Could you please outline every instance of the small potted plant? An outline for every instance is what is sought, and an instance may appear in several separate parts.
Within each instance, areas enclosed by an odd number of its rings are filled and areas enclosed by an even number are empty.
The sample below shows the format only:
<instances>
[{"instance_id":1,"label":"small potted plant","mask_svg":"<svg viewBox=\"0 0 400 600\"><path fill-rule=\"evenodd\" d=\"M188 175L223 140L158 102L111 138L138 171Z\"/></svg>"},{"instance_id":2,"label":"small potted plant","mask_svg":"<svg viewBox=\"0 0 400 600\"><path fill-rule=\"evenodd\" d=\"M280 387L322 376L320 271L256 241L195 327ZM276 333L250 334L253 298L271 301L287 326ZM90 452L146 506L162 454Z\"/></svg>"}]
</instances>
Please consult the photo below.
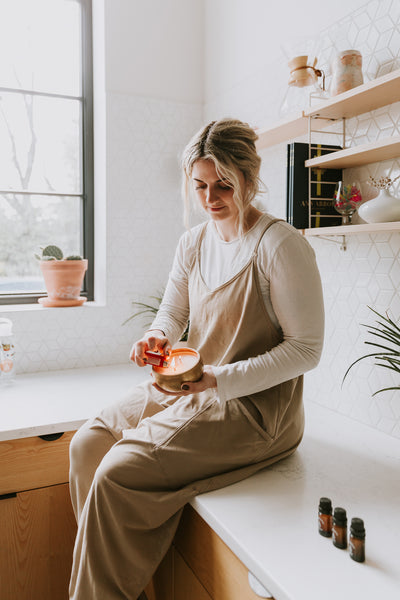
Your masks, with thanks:
<instances>
[{"instance_id":1,"label":"small potted plant","mask_svg":"<svg viewBox=\"0 0 400 600\"><path fill-rule=\"evenodd\" d=\"M80 306L86 301L85 297L80 296L84 277L88 266L88 261L77 255L71 255L64 258L62 250L58 247L54 245L49 245L41 249L43 254L35 254L36 258L40 261L40 266L45 282L47 293L47 297L38 298L39 303L47 307L55 307Z\"/></svg>"}]
</instances>

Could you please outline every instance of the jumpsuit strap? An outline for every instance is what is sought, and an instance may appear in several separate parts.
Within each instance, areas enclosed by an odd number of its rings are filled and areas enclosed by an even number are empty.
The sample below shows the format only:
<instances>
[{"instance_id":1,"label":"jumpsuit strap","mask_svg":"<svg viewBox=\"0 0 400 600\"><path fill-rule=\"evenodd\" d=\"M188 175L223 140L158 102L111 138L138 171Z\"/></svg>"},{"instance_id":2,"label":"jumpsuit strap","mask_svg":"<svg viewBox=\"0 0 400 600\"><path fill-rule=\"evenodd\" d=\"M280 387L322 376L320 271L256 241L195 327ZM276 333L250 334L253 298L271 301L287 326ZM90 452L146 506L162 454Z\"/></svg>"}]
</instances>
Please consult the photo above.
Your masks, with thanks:
<instances>
[{"instance_id":1,"label":"jumpsuit strap","mask_svg":"<svg viewBox=\"0 0 400 600\"><path fill-rule=\"evenodd\" d=\"M265 234L270 227L274 224L278 222L286 222L282 219L277 218L273 219L268 223L266 225L263 229L255 246L253 253L253 258L256 258L258 253L258 249L262 239Z\"/></svg>"}]
</instances>

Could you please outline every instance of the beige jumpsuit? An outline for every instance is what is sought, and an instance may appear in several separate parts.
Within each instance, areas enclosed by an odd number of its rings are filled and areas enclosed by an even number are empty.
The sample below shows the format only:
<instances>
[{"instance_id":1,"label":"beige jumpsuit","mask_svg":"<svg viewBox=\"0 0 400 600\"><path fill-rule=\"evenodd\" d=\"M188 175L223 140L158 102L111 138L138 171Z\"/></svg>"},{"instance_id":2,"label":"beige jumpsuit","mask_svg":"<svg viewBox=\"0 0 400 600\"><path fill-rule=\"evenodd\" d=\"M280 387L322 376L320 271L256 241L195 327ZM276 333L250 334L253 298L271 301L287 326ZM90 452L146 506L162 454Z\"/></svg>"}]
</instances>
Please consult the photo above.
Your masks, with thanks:
<instances>
[{"instance_id":1,"label":"beige jumpsuit","mask_svg":"<svg viewBox=\"0 0 400 600\"><path fill-rule=\"evenodd\" d=\"M78 525L69 597L75 600L135 600L145 587L171 544L184 505L196 495L234 483L294 452L303 435L302 376L250 396L232 399L223 405L219 403L214 390L177 398L161 394L148 382L137 387L121 402L106 409L96 418L85 424L74 436L71 446L71 494ZM199 350L205 364L225 364L265 353L281 341L282 335L270 321L260 290L257 273L257 250L262 237L273 222L269 222L262 234L250 259L243 269L229 281L211 292L205 284L200 273L200 247L203 235L199 239L196 256L189 275L190 329L188 345Z\"/></svg>"}]
</instances>

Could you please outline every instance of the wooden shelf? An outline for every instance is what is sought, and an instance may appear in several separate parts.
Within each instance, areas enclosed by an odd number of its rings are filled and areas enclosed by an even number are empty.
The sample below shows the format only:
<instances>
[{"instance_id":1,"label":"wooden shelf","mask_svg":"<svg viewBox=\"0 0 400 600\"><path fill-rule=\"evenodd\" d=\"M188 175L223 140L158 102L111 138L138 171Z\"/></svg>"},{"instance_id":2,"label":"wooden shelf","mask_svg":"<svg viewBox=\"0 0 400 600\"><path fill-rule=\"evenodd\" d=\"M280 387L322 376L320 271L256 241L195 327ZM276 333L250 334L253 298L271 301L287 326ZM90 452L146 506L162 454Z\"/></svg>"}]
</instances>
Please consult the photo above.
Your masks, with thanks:
<instances>
[{"instance_id":1,"label":"wooden shelf","mask_svg":"<svg viewBox=\"0 0 400 600\"><path fill-rule=\"evenodd\" d=\"M342 168L348 168L391 159L396 158L400 156L400 135L388 138L331 153L323 156L310 159L305 161L305 167Z\"/></svg>"},{"instance_id":2,"label":"wooden shelf","mask_svg":"<svg viewBox=\"0 0 400 600\"><path fill-rule=\"evenodd\" d=\"M350 118L400 101L400 69L390 73L322 102L278 123L273 128L256 130L259 137L256 144L258 150L269 147L282 142L291 140L307 133L310 127L319 131L325 128L334 121L345 118ZM330 169L337 168L344 169L400 157L400 134L383 139L338 151L305 161L305 166L309 168L318 167ZM373 233L385 231L391 232L400 231L400 222L393 223L366 224L306 229L302 231L305 236L343 236L360 233ZM313 128L312 123L313 117L318 117L318 127Z\"/></svg>"},{"instance_id":3,"label":"wooden shelf","mask_svg":"<svg viewBox=\"0 0 400 600\"><path fill-rule=\"evenodd\" d=\"M301 230L306 237L313 236L340 236L352 234L366 233L393 232L400 231L400 221L385 223L375 223L359 224L339 226L314 228Z\"/></svg>"},{"instance_id":4,"label":"wooden shelf","mask_svg":"<svg viewBox=\"0 0 400 600\"><path fill-rule=\"evenodd\" d=\"M274 145L305 135L308 131L308 118L304 117L304 113L298 113L298 114L288 119L283 120L279 122L272 128L259 129L255 131L259 137L256 142L256 146L258 150L274 146ZM318 126L325 127L333 123L331 119L327 120L321 119Z\"/></svg>"},{"instance_id":5,"label":"wooden shelf","mask_svg":"<svg viewBox=\"0 0 400 600\"><path fill-rule=\"evenodd\" d=\"M393 103L400 100L400 69L371 81L331 98L318 106L305 110L304 117L315 116L334 119L349 118L383 107L389 103Z\"/></svg>"},{"instance_id":6,"label":"wooden shelf","mask_svg":"<svg viewBox=\"0 0 400 600\"><path fill-rule=\"evenodd\" d=\"M318 116L318 128L325 128L335 120L344 117L348 118L377 109L400 100L400 69L399 69L327 100L313 107L307 109L277 123L274 127L255 130L259 137L256 144L258 150L273 146L279 143L290 140L308 133L308 116Z\"/></svg>"}]
</instances>

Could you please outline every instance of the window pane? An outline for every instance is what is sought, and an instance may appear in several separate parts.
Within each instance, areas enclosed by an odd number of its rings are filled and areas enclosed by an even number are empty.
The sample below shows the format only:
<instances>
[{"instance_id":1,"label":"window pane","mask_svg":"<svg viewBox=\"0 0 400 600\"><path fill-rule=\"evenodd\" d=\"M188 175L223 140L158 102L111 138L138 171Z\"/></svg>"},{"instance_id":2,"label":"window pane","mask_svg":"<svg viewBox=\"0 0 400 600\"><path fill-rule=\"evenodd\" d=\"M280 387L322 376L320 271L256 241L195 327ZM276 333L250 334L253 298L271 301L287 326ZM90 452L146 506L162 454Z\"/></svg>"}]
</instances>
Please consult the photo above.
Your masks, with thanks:
<instances>
[{"instance_id":1,"label":"window pane","mask_svg":"<svg viewBox=\"0 0 400 600\"><path fill-rule=\"evenodd\" d=\"M77 100L70 100L6 92L0 93L0 163L2 167L0 171L0 189L5 190L55 191L57 193L81 193L81 140L80 136L81 102Z\"/></svg>"},{"instance_id":2,"label":"window pane","mask_svg":"<svg viewBox=\"0 0 400 600\"><path fill-rule=\"evenodd\" d=\"M65 256L72 254L82 254L81 237L80 232L81 228L82 198L37 196L31 195L3 194L0 197L0 294L24 292L30 291L35 292L45 291L44 285L37 259L33 256L35 252L40 254L40 248L50 244L55 244L63 250Z\"/></svg>"},{"instance_id":3,"label":"window pane","mask_svg":"<svg viewBox=\"0 0 400 600\"><path fill-rule=\"evenodd\" d=\"M0 0L0 21L2 25L0 40L0 86L81 96L81 8L78 0Z\"/></svg>"}]
</instances>

